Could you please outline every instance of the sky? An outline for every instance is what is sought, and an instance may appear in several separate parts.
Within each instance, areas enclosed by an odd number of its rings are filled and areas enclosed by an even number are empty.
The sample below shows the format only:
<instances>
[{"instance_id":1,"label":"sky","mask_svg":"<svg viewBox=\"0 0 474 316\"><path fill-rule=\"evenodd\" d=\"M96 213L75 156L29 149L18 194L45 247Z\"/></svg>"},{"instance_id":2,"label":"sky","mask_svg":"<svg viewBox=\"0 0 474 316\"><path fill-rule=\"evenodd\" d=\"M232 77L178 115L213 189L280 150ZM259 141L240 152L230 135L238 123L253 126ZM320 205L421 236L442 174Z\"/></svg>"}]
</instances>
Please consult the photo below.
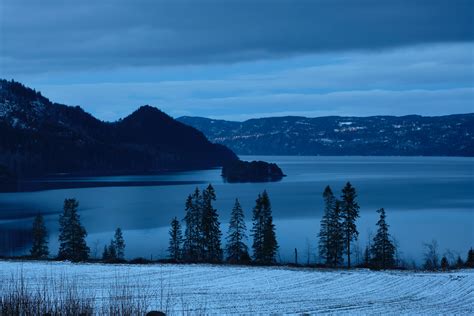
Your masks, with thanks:
<instances>
[{"instance_id":1,"label":"sky","mask_svg":"<svg viewBox=\"0 0 474 316\"><path fill-rule=\"evenodd\" d=\"M474 0L357 0L226 0L205 1L201 0L93 0L70 1L48 0L1 0L0 5L0 78L17 80L41 92L53 101L70 105L78 105L102 120L113 121L128 115L141 105L154 105L174 117L186 115L235 120L282 115L317 116L337 115L346 116L395 115L439 115L474 112Z\"/></svg>"}]
</instances>

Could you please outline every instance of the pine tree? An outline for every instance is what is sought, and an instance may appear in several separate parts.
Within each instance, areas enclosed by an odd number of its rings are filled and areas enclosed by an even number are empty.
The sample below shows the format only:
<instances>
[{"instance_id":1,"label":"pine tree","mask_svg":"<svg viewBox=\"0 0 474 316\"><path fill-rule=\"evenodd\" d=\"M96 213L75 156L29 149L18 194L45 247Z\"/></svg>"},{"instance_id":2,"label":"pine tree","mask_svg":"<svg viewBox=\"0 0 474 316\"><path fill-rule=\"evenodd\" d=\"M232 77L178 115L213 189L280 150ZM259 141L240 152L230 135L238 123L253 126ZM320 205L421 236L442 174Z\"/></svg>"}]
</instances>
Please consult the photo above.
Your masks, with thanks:
<instances>
[{"instance_id":1,"label":"pine tree","mask_svg":"<svg viewBox=\"0 0 474 316\"><path fill-rule=\"evenodd\" d=\"M108 249L109 259L110 261L114 261L117 260L117 250L115 245L114 240L111 240Z\"/></svg>"},{"instance_id":2,"label":"pine tree","mask_svg":"<svg viewBox=\"0 0 474 316\"><path fill-rule=\"evenodd\" d=\"M469 268L474 268L474 250L471 248L468 252L467 258L465 264L466 267Z\"/></svg>"},{"instance_id":3,"label":"pine tree","mask_svg":"<svg viewBox=\"0 0 474 316\"><path fill-rule=\"evenodd\" d=\"M443 256L441 260L441 267L443 271L447 271L449 268L449 263L447 258L445 257L447 256Z\"/></svg>"},{"instance_id":4,"label":"pine tree","mask_svg":"<svg viewBox=\"0 0 474 316\"><path fill-rule=\"evenodd\" d=\"M276 254L278 247L277 241L276 240L275 227L273 223L273 219L271 209L271 205L269 197L265 190L261 195L258 196L253 212L253 227L252 229L254 258L255 262L261 264L271 264L276 262Z\"/></svg>"},{"instance_id":5,"label":"pine tree","mask_svg":"<svg viewBox=\"0 0 474 316\"><path fill-rule=\"evenodd\" d=\"M371 248L372 260L371 260L373 265L378 268L384 269L393 267L395 264L395 247L391 240L388 230L389 225L386 222L386 214L384 208L382 208L377 211L380 215L379 221L377 223L378 229L376 234L373 240L373 243Z\"/></svg>"},{"instance_id":6,"label":"pine tree","mask_svg":"<svg viewBox=\"0 0 474 316\"><path fill-rule=\"evenodd\" d=\"M460 269L461 268L464 266L464 263L461 257L458 255L456 263L456 268Z\"/></svg>"},{"instance_id":7,"label":"pine tree","mask_svg":"<svg viewBox=\"0 0 474 316\"><path fill-rule=\"evenodd\" d=\"M345 252L347 256L347 265L349 269L351 266L351 242L357 239L359 233L358 233L356 225L356 220L359 216L359 206L356 201L357 194L354 187L348 181L346 185L342 191L341 204L343 221L342 224L342 228L344 236L344 242Z\"/></svg>"},{"instance_id":8,"label":"pine tree","mask_svg":"<svg viewBox=\"0 0 474 316\"><path fill-rule=\"evenodd\" d=\"M334 212L336 199L335 198L330 187L328 185L323 192L324 205L325 203L324 212L320 222L319 243L318 248L319 252L319 256L324 262L327 266L331 263L330 252L330 230L332 214Z\"/></svg>"},{"instance_id":9,"label":"pine tree","mask_svg":"<svg viewBox=\"0 0 474 316\"><path fill-rule=\"evenodd\" d=\"M366 246L364 253L364 265L365 267L369 267L370 265L371 259L370 255L370 251L369 246Z\"/></svg>"},{"instance_id":10,"label":"pine tree","mask_svg":"<svg viewBox=\"0 0 474 316\"><path fill-rule=\"evenodd\" d=\"M248 246L243 242L247 239L246 231L246 227L244 219L244 213L238 200L236 198L234 206L232 210L231 215L227 237L227 244L226 249L227 257L227 261L231 263L246 263L249 261Z\"/></svg>"},{"instance_id":11,"label":"pine tree","mask_svg":"<svg viewBox=\"0 0 474 316\"><path fill-rule=\"evenodd\" d=\"M252 250L253 248L253 258L256 263L263 263L263 247L264 227L265 219L264 221L262 206L262 198L260 194L259 194L256 200L256 204L253 210L253 216L252 220L253 222L253 226L251 232L253 239Z\"/></svg>"},{"instance_id":12,"label":"pine tree","mask_svg":"<svg viewBox=\"0 0 474 316\"><path fill-rule=\"evenodd\" d=\"M185 204L185 208L186 214L184 220L186 225L184 237L183 252L183 257L185 261L192 262L196 262L201 261L203 256L202 245L202 229L201 231L202 219L201 211L202 207L202 197L200 192L198 188L196 188L193 194L189 195L187 199Z\"/></svg>"},{"instance_id":13,"label":"pine tree","mask_svg":"<svg viewBox=\"0 0 474 316\"><path fill-rule=\"evenodd\" d=\"M108 261L110 259L109 250L107 245L105 245L104 248L102 255L102 260L104 261Z\"/></svg>"},{"instance_id":14,"label":"pine tree","mask_svg":"<svg viewBox=\"0 0 474 316\"><path fill-rule=\"evenodd\" d=\"M87 232L80 222L80 217L77 211L78 205L79 205L76 199L65 199L64 204L63 213L60 217L59 222L59 247L58 258L63 260L80 261L88 260L89 251L90 251L86 244L85 237L87 236Z\"/></svg>"},{"instance_id":15,"label":"pine tree","mask_svg":"<svg viewBox=\"0 0 474 316\"><path fill-rule=\"evenodd\" d=\"M114 239L113 241L116 251L116 258L119 260L124 260L125 243L122 232L121 228L117 228L114 235Z\"/></svg>"},{"instance_id":16,"label":"pine tree","mask_svg":"<svg viewBox=\"0 0 474 316\"><path fill-rule=\"evenodd\" d=\"M223 254L221 246L221 239L222 233L221 233L217 210L213 207L212 202L216 200L215 190L210 183L207 188L203 191L202 198L202 212L201 210L202 218L201 224L202 234L202 240L203 258L205 262L217 263L222 261Z\"/></svg>"},{"instance_id":17,"label":"pine tree","mask_svg":"<svg viewBox=\"0 0 474 316\"><path fill-rule=\"evenodd\" d=\"M343 263L344 239L343 229L341 221L342 220L341 207L341 202L336 199L334 211L331 213L329 231L329 253L330 265L334 267L338 266Z\"/></svg>"},{"instance_id":18,"label":"pine tree","mask_svg":"<svg viewBox=\"0 0 474 316\"><path fill-rule=\"evenodd\" d=\"M328 185L323 192L323 197L325 205L324 214L321 220L321 227L319 235L319 255L327 266L337 266L342 263L342 255L343 245L341 221L340 203L334 196L330 187Z\"/></svg>"},{"instance_id":19,"label":"pine tree","mask_svg":"<svg viewBox=\"0 0 474 316\"><path fill-rule=\"evenodd\" d=\"M181 253L182 249L181 249L183 241L181 226L180 222L179 221L175 216L171 222L171 225L169 233L170 237L169 241L169 245L168 249L169 255L172 260L177 261L181 260Z\"/></svg>"},{"instance_id":20,"label":"pine tree","mask_svg":"<svg viewBox=\"0 0 474 316\"><path fill-rule=\"evenodd\" d=\"M48 235L47 230L44 223L44 219L42 215L38 214L35 218L33 224L32 230L33 240L32 247L30 251L32 258L39 259L46 258L49 256L48 241Z\"/></svg>"}]
</instances>

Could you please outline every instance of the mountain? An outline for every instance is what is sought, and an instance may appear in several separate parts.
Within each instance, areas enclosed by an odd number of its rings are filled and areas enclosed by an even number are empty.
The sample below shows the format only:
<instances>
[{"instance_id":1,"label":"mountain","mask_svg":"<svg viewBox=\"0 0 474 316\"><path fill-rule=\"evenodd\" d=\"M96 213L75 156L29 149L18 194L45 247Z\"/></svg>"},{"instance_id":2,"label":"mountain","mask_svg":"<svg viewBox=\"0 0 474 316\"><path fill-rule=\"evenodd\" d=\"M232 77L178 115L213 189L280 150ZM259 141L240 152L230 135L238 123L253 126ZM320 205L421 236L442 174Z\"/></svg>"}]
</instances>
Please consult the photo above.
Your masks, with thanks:
<instances>
[{"instance_id":1,"label":"mountain","mask_svg":"<svg viewBox=\"0 0 474 316\"><path fill-rule=\"evenodd\" d=\"M474 156L474 113L466 114L431 117L426 117L415 115L404 116L342 117L333 116L312 118L288 116L253 119L242 122L237 122L194 117L179 117L178 121L194 127L203 132L210 141L227 146L238 154L245 155L351 155L400 156Z\"/></svg>"},{"instance_id":2,"label":"mountain","mask_svg":"<svg viewBox=\"0 0 474 316\"><path fill-rule=\"evenodd\" d=\"M99 174L140 173L168 170L200 169L220 166L238 159L234 153L223 145L210 143L201 132L177 121L154 107L143 106L125 118L115 122L104 122L97 119L79 107L73 107L51 102L39 92L26 87L19 82L0 80L0 163L19 177L57 173Z\"/></svg>"}]
</instances>

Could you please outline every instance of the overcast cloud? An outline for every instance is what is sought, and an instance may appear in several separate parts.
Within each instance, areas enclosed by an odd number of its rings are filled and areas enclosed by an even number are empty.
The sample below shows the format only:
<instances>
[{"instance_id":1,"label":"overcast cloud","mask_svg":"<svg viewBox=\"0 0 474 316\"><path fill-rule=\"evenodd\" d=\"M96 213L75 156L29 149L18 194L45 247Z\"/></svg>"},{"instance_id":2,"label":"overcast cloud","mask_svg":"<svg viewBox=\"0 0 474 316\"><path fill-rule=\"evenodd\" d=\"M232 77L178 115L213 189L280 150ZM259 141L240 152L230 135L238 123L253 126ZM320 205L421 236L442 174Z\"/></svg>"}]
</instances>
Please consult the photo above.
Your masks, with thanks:
<instances>
[{"instance_id":1,"label":"overcast cloud","mask_svg":"<svg viewBox=\"0 0 474 316\"><path fill-rule=\"evenodd\" d=\"M474 79L474 1L400 1L246 1L142 1L43 1L5 0L0 3L0 77L19 80L38 89L55 101L82 106L102 119L113 120L126 115L142 104L156 105L172 115L194 115L238 119L261 116L293 114L304 115L331 115L418 114L433 115L466 112L472 112Z\"/></svg>"}]
</instances>

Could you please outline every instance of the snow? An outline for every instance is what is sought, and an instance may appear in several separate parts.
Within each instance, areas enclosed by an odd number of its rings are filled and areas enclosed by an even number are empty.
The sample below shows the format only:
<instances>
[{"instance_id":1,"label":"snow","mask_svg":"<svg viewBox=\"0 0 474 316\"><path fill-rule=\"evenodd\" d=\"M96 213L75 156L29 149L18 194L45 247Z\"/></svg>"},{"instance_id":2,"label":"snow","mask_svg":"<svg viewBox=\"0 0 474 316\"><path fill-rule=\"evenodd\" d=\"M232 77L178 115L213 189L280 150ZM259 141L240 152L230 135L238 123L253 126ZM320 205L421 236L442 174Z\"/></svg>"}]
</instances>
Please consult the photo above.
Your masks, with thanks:
<instances>
[{"instance_id":1,"label":"snow","mask_svg":"<svg viewBox=\"0 0 474 316\"><path fill-rule=\"evenodd\" d=\"M174 312L180 314L183 309L200 313L221 314L263 314L282 313L299 314L303 313L386 314L474 314L474 270L463 270L443 273L405 272L401 271L377 272L366 270L336 271L299 268L277 267L257 267L202 265L124 265L78 264L63 262L28 262L0 261L0 293L13 275L22 274L27 280L27 286L33 287L39 285L46 277L57 282L66 278L73 278L84 294L95 298L98 305L112 286L119 284L131 284L138 295L147 295L152 307L159 308L161 298L166 297L173 307Z\"/></svg>"},{"instance_id":2,"label":"snow","mask_svg":"<svg viewBox=\"0 0 474 316\"><path fill-rule=\"evenodd\" d=\"M354 123L350 121L346 122L339 122L339 126L344 126L351 125Z\"/></svg>"},{"instance_id":3,"label":"snow","mask_svg":"<svg viewBox=\"0 0 474 316\"><path fill-rule=\"evenodd\" d=\"M14 104L13 104L8 100L4 100L4 103L1 103L0 101L0 118L6 117L8 115L12 112L14 108Z\"/></svg>"}]
</instances>

